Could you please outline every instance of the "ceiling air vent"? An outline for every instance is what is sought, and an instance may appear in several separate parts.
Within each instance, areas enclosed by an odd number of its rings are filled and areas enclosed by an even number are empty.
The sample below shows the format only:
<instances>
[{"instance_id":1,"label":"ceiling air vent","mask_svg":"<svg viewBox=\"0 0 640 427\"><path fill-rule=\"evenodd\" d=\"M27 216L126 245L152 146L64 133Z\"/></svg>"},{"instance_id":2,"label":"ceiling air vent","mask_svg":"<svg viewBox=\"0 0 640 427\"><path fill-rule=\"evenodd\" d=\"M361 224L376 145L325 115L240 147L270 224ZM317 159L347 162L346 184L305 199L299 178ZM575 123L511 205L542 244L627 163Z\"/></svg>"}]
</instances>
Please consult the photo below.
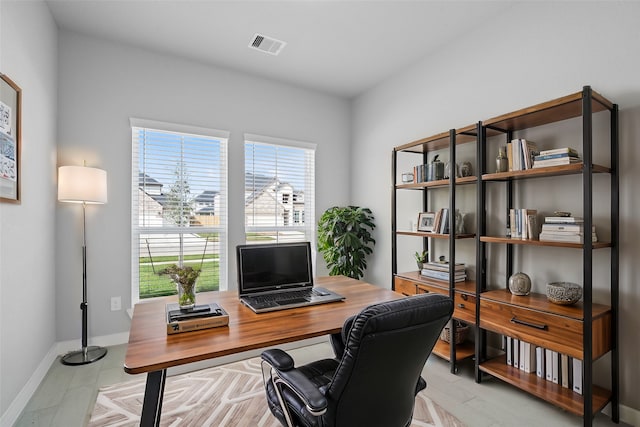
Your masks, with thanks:
<instances>
[{"instance_id":1,"label":"ceiling air vent","mask_svg":"<svg viewBox=\"0 0 640 427\"><path fill-rule=\"evenodd\" d=\"M256 33L253 37L251 43L250 41L249 47L260 51L274 55L278 55L283 48L286 44L285 42L266 36Z\"/></svg>"}]
</instances>

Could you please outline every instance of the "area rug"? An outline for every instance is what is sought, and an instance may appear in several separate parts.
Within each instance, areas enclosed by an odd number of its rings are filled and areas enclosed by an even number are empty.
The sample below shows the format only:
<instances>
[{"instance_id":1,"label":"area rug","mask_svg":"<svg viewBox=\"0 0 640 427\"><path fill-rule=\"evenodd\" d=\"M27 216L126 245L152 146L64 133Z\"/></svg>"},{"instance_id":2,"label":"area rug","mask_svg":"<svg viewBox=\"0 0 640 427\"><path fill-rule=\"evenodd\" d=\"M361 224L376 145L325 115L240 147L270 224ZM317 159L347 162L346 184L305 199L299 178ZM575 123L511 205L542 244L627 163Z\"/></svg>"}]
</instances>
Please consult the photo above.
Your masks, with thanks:
<instances>
[{"instance_id":1,"label":"area rug","mask_svg":"<svg viewBox=\"0 0 640 427\"><path fill-rule=\"evenodd\" d=\"M267 408L263 385L259 357L185 374L168 377L166 381L161 420L161 426L169 427L204 426L261 427L280 427ZM141 379L103 387L99 391L96 402L88 426L93 427L139 426L145 383L145 379ZM417 395L412 427L465 427L462 423L422 393Z\"/></svg>"}]
</instances>

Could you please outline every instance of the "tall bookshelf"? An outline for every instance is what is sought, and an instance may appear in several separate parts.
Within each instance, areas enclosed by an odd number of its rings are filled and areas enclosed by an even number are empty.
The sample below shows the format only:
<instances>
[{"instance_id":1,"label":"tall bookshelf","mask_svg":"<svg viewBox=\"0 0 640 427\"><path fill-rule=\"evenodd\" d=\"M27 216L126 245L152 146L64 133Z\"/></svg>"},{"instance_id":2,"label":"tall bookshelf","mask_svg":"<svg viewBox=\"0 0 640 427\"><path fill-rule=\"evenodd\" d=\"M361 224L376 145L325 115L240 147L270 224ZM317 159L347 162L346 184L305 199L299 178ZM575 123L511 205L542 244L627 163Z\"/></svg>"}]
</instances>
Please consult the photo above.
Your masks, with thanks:
<instances>
[{"instance_id":1,"label":"tall bookshelf","mask_svg":"<svg viewBox=\"0 0 640 427\"><path fill-rule=\"evenodd\" d=\"M583 418L585 426L590 426L596 414L611 402L612 418L617 423L619 419L618 317L619 279L618 229L619 219L618 176L618 107L586 85L582 91L487 120L482 123L477 156L481 170L478 181L477 260L476 294L478 301L476 308L477 329L476 336L476 381L481 382L485 373L497 378ZM563 182L573 189L565 197L582 197L582 211L574 215L584 217L584 244L514 239L500 235L488 235L488 214L507 219L508 208L516 208L514 201L526 183L540 181L548 189L550 179L561 186ZM565 120L581 120L581 163L524 170L495 173L488 168L488 134L502 133L508 142L519 134L538 127L554 125ZM543 248L566 251L581 251L583 301L570 307L549 303L543 293L533 293L528 296L514 296L507 290L508 277L517 270L514 252L516 248L535 257ZM487 341L503 336L515 338L582 360L583 395L572 390L507 365L504 354L494 357L487 356ZM588 235L594 224L594 176L610 178L610 206L607 212L611 238L593 243ZM609 300L604 304L594 302L593 282L594 270L593 258L596 251L608 251ZM597 144L609 144L609 160L603 164L594 164L594 116L599 113L608 114L609 141L598 140ZM609 354L611 375L611 389L600 387L593 383L593 362ZM504 279L497 280L486 273L490 262L489 247L504 246ZM487 200L487 185L500 186L507 210L496 214ZM539 267L553 269L559 266L544 265ZM575 187L581 187L581 193L575 193ZM554 185L552 191L562 191ZM597 125L602 127L603 121L598 120ZM529 319L519 323L518 318Z\"/></svg>"},{"instance_id":2,"label":"tall bookshelf","mask_svg":"<svg viewBox=\"0 0 640 427\"><path fill-rule=\"evenodd\" d=\"M470 278L463 282L454 283L454 271L456 260L456 248L461 244L474 245L475 233L456 234L456 190L461 186L475 188L477 180L477 164L472 165L473 174L469 176L457 176L456 169L458 147L472 143L477 144L479 132L481 128L479 123L459 129L454 129L393 148L392 160L392 289L407 295L431 292L449 295L455 302L454 318L463 322L473 329L476 323L475 313L476 283ZM398 196L400 192L408 192L421 199L422 213L445 207L449 209L450 217L449 227L450 233L441 234L398 227ZM398 271L398 238L421 239L423 250L429 250L429 256L432 261L440 255L444 255L449 263L449 281L431 279L421 275L419 270ZM402 183L400 177L399 164L399 156L409 156L413 158L413 164L428 164L436 154L448 157L450 168L448 179L441 179L433 181ZM455 346L456 325L454 321L450 325L450 343L439 339L432 353L449 361L452 373L457 372L457 362L474 356L475 350L472 342L464 342ZM448 199L446 206L434 206L434 196L438 192L445 192ZM473 160L475 164L475 154L472 149ZM446 241L449 245L437 245ZM440 252L435 254L437 246ZM403 256L412 256L408 252ZM415 211L416 219L419 212ZM472 246L470 251L476 251Z\"/></svg>"}]
</instances>

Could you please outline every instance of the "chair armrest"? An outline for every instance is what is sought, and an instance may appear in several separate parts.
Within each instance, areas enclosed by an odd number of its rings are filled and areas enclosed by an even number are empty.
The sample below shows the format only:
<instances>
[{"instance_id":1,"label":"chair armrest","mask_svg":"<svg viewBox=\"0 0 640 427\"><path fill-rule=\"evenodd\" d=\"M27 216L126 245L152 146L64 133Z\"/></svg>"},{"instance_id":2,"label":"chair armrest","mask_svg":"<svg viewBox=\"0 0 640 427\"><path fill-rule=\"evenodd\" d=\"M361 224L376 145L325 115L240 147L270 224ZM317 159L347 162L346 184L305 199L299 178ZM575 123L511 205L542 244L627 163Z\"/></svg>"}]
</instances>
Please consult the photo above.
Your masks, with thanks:
<instances>
[{"instance_id":1,"label":"chair armrest","mask_svg":"<svg viewBox=\"0 0 640 427\"><path fill-rule=\"evenodd\" d=\"M322 415L327 409L328 403L324 395L320 392L315 384L309 380L306 376L296 369L285 371L276 370L278 378L276 381L286 386L294 392L305 404L308 410L312 415L317 416Z\"/></svg>"},{"instance_id":2,"label":"chair armrest","mask_svg":"<svg viewBox=\"0 0 640 427\"><path fill-rule=\"evenodd\" d=\"M272 378L275 384L284 385L294 393L302 400L310 414L317 416L322 415L326 410L328 404L326 398L318 389L316 385L303 374L294 367L294 362L290 355L279 349L271 349L265 351L261 354L262 360L271 366L272 370Z\"/></svg>"},{"instance_id":3,"label":"chair armrest","mask_svg":"<svg viewBox=\"0 0 640 427\"><path fill-rule=\"evenodd\" d=\"M280 371L286 371L290 370L294 368L294 361L289 354L280 349L272 349L264 351L261 355L262 359L268 363L274 368Z\"/></svg>"}]
</instances>

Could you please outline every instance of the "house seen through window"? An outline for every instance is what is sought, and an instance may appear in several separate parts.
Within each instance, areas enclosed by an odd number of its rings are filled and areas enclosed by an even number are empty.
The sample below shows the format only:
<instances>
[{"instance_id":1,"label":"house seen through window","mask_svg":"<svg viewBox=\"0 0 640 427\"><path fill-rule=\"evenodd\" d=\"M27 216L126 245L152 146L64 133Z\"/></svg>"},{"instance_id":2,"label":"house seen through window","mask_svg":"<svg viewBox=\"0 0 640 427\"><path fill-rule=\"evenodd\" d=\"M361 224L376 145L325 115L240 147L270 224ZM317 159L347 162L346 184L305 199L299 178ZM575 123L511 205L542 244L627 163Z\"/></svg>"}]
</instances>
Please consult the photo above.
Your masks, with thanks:
<instances>
[{"instance_id":1,"label":"house seen through window","mask_svg":"<svg viewBox=\"0 0 640 427\"><path fill-rule=\"evenodd\" d=\"M201 271L197 283L197 291L226 289L227 241L227 140L228 136L226 132L132 119L133 166L132 193L132 298L134 302L140 299L175 294L176 287L164 270L172 264L190 266Z\"/></svg>"},{"instance_id":2,"label":"house seen through window","mask_svg":"<svg viewBox=\"0 0 640 427\"><path fill-rule=\"evenodd\" d=\"M253 135L245 135L245 238L247 243L264 243L306 241L314 242L315 160L315 145L311 144Z\"/></svg>"}]
</instances>

